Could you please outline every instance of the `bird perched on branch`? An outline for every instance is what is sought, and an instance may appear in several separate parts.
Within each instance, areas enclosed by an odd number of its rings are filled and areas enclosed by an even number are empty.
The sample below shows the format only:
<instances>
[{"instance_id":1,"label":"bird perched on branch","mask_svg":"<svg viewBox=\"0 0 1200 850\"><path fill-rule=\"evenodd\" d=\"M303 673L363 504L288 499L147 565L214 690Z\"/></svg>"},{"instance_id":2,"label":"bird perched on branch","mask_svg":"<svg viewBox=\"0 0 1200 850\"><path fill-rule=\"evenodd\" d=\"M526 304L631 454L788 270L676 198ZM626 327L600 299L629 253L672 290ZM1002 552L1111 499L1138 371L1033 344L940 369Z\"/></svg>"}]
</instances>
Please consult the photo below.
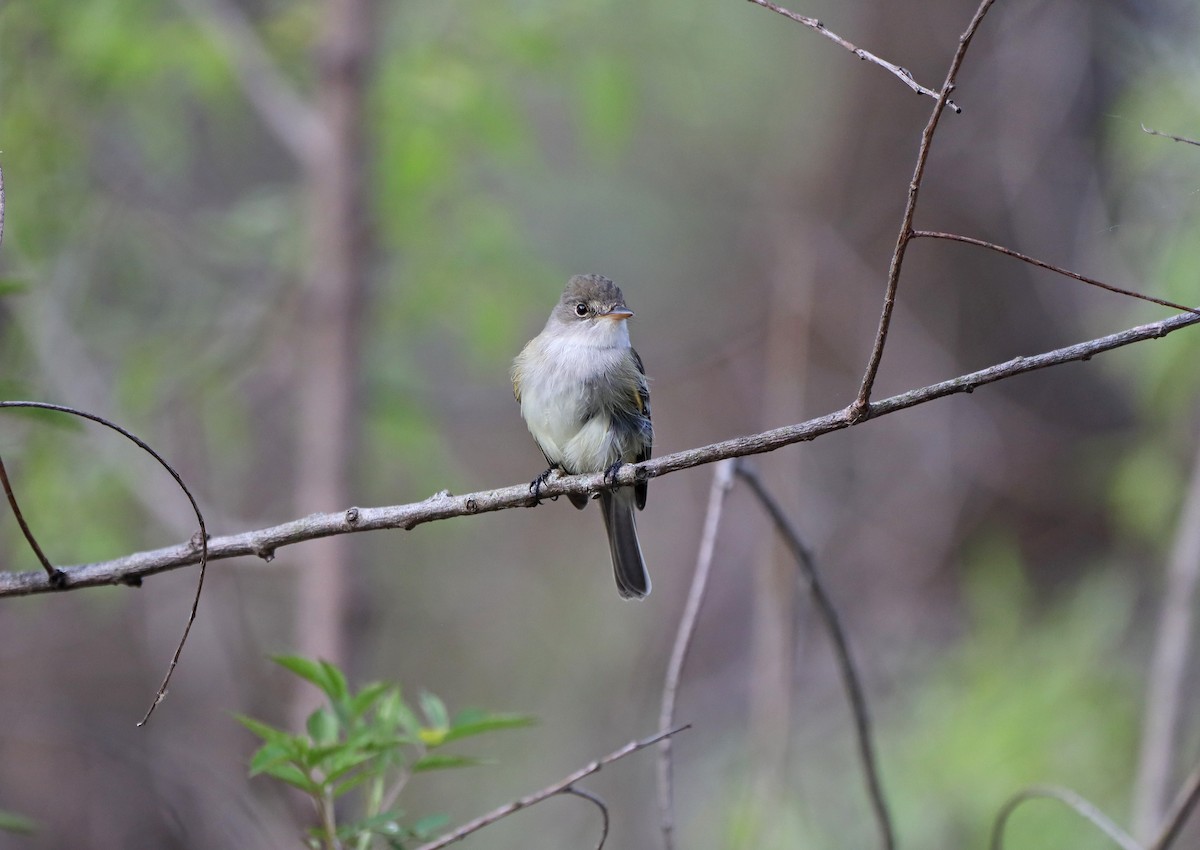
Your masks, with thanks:
<instances>
[{"instance_id":1,"label":"bird perched on branch","mask_svg":"<svg viewBox=\"0 0 1200 850\"><path fill-rule=\"evenodd\" d=\"M512 377L515 396L520 403L521 414L550 466L530 484L535 496L556 467L569 474L605 472L611 478L622 464L645 461L650 457L653 440L648 384L640 357L631 345L626 321L635 315L627 307L621 290L610 279L593 273L572 276L541 333L529 342L513 362ZM644 598L651 587L637 535L634 510L644 508L648 483L640 481L631 486L601 491L598 495L608 536L618 591L624 598ZM587 506L587 496L567 494L579 510Z\"/></svg>"}]
</instances>

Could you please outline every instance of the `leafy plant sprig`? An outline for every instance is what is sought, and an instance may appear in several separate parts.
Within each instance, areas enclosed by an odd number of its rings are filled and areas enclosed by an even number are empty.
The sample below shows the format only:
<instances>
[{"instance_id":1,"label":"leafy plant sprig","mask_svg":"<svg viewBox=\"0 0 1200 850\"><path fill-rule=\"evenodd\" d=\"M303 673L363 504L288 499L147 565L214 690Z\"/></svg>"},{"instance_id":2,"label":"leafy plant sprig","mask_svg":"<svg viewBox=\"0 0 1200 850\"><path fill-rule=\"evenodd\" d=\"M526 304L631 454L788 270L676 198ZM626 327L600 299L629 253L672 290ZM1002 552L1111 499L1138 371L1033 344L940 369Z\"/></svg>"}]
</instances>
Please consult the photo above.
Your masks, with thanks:
<instances>
[{"instance_id":1,"label":"leafy plant sprig","mask_svg":"<svg viewBox=\"0 0 1200 850\"><path fill-rule=\"evenodd\" d=\"M479 758L439 751L448 743L487 732L529 726L534 720L526 715L490 713L470 708L451 717L445 703L431 692L419 693L419 713L403 699L399 685L375 681L352 693L341 670L329 662L294 656L278 656L272 660L316 687L326 696L327 704L311 712L302 733L293 733L242 715L237 719L264 742L250 759L250 776L265 774L302 791L313 800L320 824L308 831L308 845L317 850L368 850L375 845L401 850L409 844L426 841L446 824L443 816L435 815L408 822L395 803L409 780L418 773L487 763ZM359 818L340 825L337 820L336 802L358 788Z\"/></svg>"}]
</instances>

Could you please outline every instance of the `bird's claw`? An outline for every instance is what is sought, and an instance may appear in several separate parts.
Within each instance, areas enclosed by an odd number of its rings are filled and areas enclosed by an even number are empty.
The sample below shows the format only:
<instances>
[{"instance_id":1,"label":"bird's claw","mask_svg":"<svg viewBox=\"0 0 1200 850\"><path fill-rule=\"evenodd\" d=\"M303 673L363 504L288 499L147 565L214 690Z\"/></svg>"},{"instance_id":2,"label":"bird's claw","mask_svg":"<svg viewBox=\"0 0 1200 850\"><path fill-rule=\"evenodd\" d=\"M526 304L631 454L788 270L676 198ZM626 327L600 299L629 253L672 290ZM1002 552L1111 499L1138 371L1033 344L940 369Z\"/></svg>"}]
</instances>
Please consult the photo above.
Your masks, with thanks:
<instances>
[{"instance_id":1,"label":"bird's claw","mask_svg":"<svg viewBox=\"0 0 1200 850\"><path fill-rule=\"evenodd\" d=\"M533 494L534 504L536 505L541 503L540 491L553 473L555 469L554 467L549 467L532 480L529 486L529 490Z\"/></svg>"},{"instance_id":2,"label":"bird's claw","mask_svg":"<svg viewBox=\"0 0 1200 850\"><path fill-rule=\"evenodd\" d=\"M611 485L615 483L617 474L625 462L619 460L605 470L603 479L606 484Z\"/></svg>"}]
</instances>

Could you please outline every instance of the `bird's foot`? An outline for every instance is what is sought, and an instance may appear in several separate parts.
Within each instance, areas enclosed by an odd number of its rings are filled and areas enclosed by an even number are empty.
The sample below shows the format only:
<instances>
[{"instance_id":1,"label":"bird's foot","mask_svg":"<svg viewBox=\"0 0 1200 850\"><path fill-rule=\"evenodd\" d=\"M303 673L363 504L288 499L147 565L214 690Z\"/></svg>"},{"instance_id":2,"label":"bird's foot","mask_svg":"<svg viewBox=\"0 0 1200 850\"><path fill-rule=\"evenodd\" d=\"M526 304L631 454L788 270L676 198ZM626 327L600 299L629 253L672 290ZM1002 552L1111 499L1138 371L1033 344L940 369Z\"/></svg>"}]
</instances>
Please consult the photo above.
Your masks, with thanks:
<instances>
[{"instance_id":1,"label":"bird's foot","mask_svg":"<svg viewBox=\"0 0 1200 850\"><path fill-rule=\"evenodd\" d=\"M534 504L536 505L541 503L541 498L540 493L541 489L555 472L557 467L551 466L544 471L532 480L529 486L529 490L533 494ZM557 498L555 495L552 500Z\"/></svg>"},{"instance_id":2,"label":"bird's foot","mask_svg":"<svg viewBox=\"0 0 1200 850\"><path fill-rule=\"evenodd\" d=\"M604 482L609 485L615 484L617 474L622 466L625 465L623 461L619 460L604 470Z\"/></svg>"}]
</instances>

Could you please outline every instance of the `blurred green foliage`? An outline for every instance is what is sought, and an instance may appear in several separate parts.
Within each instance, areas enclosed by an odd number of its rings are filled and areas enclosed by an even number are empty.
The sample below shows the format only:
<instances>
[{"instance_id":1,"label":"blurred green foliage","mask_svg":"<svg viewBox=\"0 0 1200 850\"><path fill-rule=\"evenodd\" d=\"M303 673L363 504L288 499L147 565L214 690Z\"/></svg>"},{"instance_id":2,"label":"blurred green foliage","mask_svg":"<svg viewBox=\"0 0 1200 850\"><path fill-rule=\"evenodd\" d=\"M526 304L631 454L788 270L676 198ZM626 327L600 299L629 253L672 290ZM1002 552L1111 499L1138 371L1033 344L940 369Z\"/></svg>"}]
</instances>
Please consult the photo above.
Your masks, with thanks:
<instances>
[{"instance_id":1,"label":"blurred green foliage","mask_svg":"<svg viewBox=\"0 0 1200 850\"><path fill-rule=\"evenodd\" d=\"M296 285L307 263L302 172L268 135L245 98L230 60L203 23L178 4L125 0L5 5L0 17L0 141L9 190L3 265L14 272L0 291L0 330L7 307L17 318L0 337L4 384L26 396L83 398L111 387L128 426L172 416L182 421L211 481L197 483L202 491L244 491L241 475L264 441L277 445L290 438L285 429L254 427L259 400L288 390L270 375L271 345L290 330ZM544 302L547 284L568 274L529 248L528 227L513 203L512 174L537 181L547 123L566 118L580 156L610 160L629 147L640 105L627 58L596 39L597 25L611 11L597 2L569 8L542 0L514 5L469 3L469 12L436 4L382 4L377 13L377 54L369 77L368 176L374 237L372 301L364 331L365 457L404 454L414 459L408 475L444 481L449 458L430 402L437 390L417 352L449 347L466 368L493 372L519 345L531 301ZM253 25L274 59L301 95L310 95L321 11L319 3L266 3L255 9ZM63 498L39 466L22 486L36 502ZM49 438L42 447L68 469L83 468L88 456ZM77 514L77 538L87 542L111 527L107 517ZM81 502L104 495L94 481L73 481ZM54 359L61 380L42 386L47 358ZM68 327L83 333L60 347L57 335ZM376 466L364 466L368 492Z\"/></svg>"},{"instance_id":2,"label":"blurred green foliage","mask_svg":"<svg viewBox=\"0 0 1200 850\"><path fill-rule=\"evenodd\" d=\"M1118 221L1115 243L1129 268L1146 270L1143 279L1133 281L1138 290L1189 305L1200 304L1200 241L1194 236L1200 228L1200 206L1196 203L1200 157L1200 148L1142 132L1142 127L1195 139L1200 138L1200 88L1190 62L1167 50L1159 50L1128 80L1110 112L1125 120L1109 122L1103 142L1114 179L1110 192L1114 220ZM1139 418L1153 431L1116 467L1109 482L1110 503L1115 523L1164 555L1171 542L1174 518L1195 450L1195 401L1200 392L1200 336L1190 332L1169 346L1143 346L1137 358L1115 358L1105 366L1134 388ZM1141 322L1161 317L1162 310L1122 300L1119 308L1122 318ZM1172 36L1194 53L1194 31L1183 25Z\"/></svg>"},{"instance_id":3,"label":"blurred green foliage","mask_svg":"<svg viewBox=\"0 0 1200 850\"><path fill-rule=\"evenodd\" d=\"M796 160L819 159L832 117L818 101L839 99L849 57L758 10L729 24L747 5L472 1L379 4L378 52L370 78L367 176L373 205L372 301L364 333L363 492L371 494L403 474L417 488L454 477L440 406L462 373L496 385L546 299L579 258L637 256L641 275L686 296L669 300L681 329L708 311L701 285L723 280L734 290L761 269L722 274L752 218L803 183ZM227 515L289 517L285 455L289 449L295 295L307 263L303 177L247 104L227 57L179 5L142 0L42 0L0 6L0 142L9 200L0 281L0 394L110 405L135 432L152 424L158 447ZM912 662L900 696L878 703L883 772L905 847L980 847L1003 799L1030 782L1062 782L1118 816L1125 810L1137 692L1124 645L1133 593L1124 581L1105 574L1041 600L1009 535L978 541L967 570L963 641ZM57 564L112 557L147 543L146 480L162 473L70 423L6 415L0 444L28 518ZM1169 545L1186 461L1192 455L1199 337L1182 333L1131 356L1096 360L1134 389L1136 436L1120 435L1120 458L1108 465L1090 463L1113 442L1080 448L1117 539L1160 554ZM1126 130L1106 140L1116 182L1107 188L1120 225L1115 242L1147 276L1136 288L1188 303L1200 302L1196 151ZM421 699L423 716L378 686L352 694L333 672L294 661L331 701L301 734L267 729L255 767L321 789L335 757L367 777L386 761L381 744L433 747L473 721L449 718L433 697ZM723 785L697 823L705 847L844 846L838 824L869 825L854 766L829 770L853 750L847 741L802 738L798 780L812 805L771 804ZM517 672L487 670L534 648L580 666L562 636L582 618L541 586L530 597L563 619L511 644L457 635L412 628L403 645L437 642L436 659L457 636L466 676L546 678L536 661ZM253 5L256 30L295 88L310 93L321 4L270 0ZM1172 133L1200 124L1196 75L1165 62L1131 79L1115 110ZM1074 814L1034 803L1013 819L1010 847L1105 846ZM575 696L610 686L590 669L552 693L585 723L612 713L605 698L578 709ZM15 568L33 565L8 512L0 511L0 536ZM460 585L440 592L491 610L485 591ZM632 647L641 634L597 608L587 616L606 621ZM690 176L703 191L684 194L669 176L703 160ZM867 217L881 207L874 197L841 199ZM395 628L411 628L402 613L416 594L396 594ZM727 226L716 239L694 213L696 207ZM645 149L655 155L613 178L620 166ZM792 63L808 56L801 100ZM821 332L851 337L841 316ZM274 616L265 606L252 614L257 628ZM446 524L422 538L460 534ZM852 157L878 156L864 140ZM1137 321L1151 314L1121 303ZM575 236L560 224L571 211Z\"/></svg>"},{"instance_id":4,"label":"blurred green foliage","mask_svg":"<svg viewBox=\"0 0 1200 850\"><path fill-rule=\"evenodd\" d=\"M984 846L1000 804L1020 789L1031 784L1060 784L1082 794L1120 823L1126 811L1138 732L1137 672L1124 647L1135 603L1130 582L1113 575L1095 574L1059 598L1038 599L1011 542L999 538L976 548L964 587L969 637L904 689L913 697L900 722L886 729L885 781L897 809L900 833L916 845L929 847ZM1064 807L1035 803L1019 810L1010 821L1006 846L1027 848L1106 847L1106 839Z\"/></svg>"},{"instance_id":5,"label":"blurred green foliage","mask_svg":"<svg viewBox=\"0 0 1200 850\"><path fill-rule=\"evenodd\" d=\"M250 760L250 776L268 775L310 796L321 823L308 831L313 848L367 848L381 845L398 850L427 840L446 823L440 814L411 819L395 806L408 781L418 773L484 764L479 758L441 752L441 748L456 741L491 732L528 726L534 721L529 716L465 710L452 718L442 700L427 691L419 694L420 713L402 698L400 687L379 681L352 692L342 671L330 663L293 656L279 656L275 662L320 690L328 704L310 713L303 733L291 733L245 716L238 720L264 742ZM356 815L347 816L346 799L358 789L352 810Z\"/></svg>"},{"instance_id":6,"label":"blurred green foliage","mask_svg":"<svg viewBox=\"0 0 1200 850\"><path fill-rule=\"evenodd\" d=\"M308 262L303 174L249 105L223 44L185 4L130 0L51 1L0 7L0 143L8 184L8 221L0 272L20 286L0 288L0 382L18 395L105 404L130 428L171 420L175 440L192 454L192 480L203 493L240 494L289 443L292 379L287 371L298 289ZM597 253L619 264L631 252L670 258L672 277L709 260L663 242L694 238L628 166L632 154L651 149L657 159L679 157L676 138L757 156L772 137L801 142L808 122L775 109L769 123L749 119L751 104L770 97L756 82L750 98L730 70L775 80L780 68L755 42L730 44L726 26L739 9L662 9L626 0L565 5L544 0L507 4L379 3L374 30L378 50L369 72L365 168L371 204L371 297L363 332L363 457L406 456L410 480L444 485L457 460L446 449L438 409L448 378L431 359L500 386L505 366L560 281ZM303 97L312 93L321 3L251 3L252 26L285 77ZM90 454L49 438L43 449L67 469L85 466ZM599 203L609 223L569 237L560 230L564 209L590 222ZM269 515L289 506L249 498L223 507L232 514ZM793 40L764 16L739 17L759 39ZM362 490L369 494L394 483L374 464L361 465ZM109 524L85 512L76 518L77 538L86 542ZM21 488L50 490L39 466ZM107 495L83 480L76 488L81 501ZM578 161L595 177L582 186L567 166ZM663 269L646 267L645 278L663 277Z\"/></svg>"},{"instance_id":7,"label":"blurred green foliage","mask_svg":"<svg viewBox=\"0 0 1200 850\"><path fill-rule=\"evenodd\" d=\"M1126 646L1134 604L1130 581L1111 574L1096 574L1062 595L1039 598L1011 539L992 535L978 543L968 557L964 603L966 636L943 652L932 650L907 662L897 694L873 702L874 731L884 789L901 845L940 850L987 846L994 821L1004 801L1030 785L1062 785L1083 795L1119 824L1125 822L1138 733L1137 671ZM791 847L870 846L877 839L848 722L834 735L820 721L810 720L797 731L795 767L784 794L764 794L752 787L722 803L725 847L782 850ZM1054 802L1026 802L1009 820L1004 847L1036 850L1108 848L1108 840L1071 810Z\"/></svg>"},{"instance_id":8,"label":"blurred green foliage","mask_svg":"<svg viewBox=\"0 0 1200 850\"><path fill-rule=\"evenodd\" d=\"M0 811L0 831L4 832L29 835L37 831L37 824L28 818L11 812Z\"/></svg>"}]
</instances>

